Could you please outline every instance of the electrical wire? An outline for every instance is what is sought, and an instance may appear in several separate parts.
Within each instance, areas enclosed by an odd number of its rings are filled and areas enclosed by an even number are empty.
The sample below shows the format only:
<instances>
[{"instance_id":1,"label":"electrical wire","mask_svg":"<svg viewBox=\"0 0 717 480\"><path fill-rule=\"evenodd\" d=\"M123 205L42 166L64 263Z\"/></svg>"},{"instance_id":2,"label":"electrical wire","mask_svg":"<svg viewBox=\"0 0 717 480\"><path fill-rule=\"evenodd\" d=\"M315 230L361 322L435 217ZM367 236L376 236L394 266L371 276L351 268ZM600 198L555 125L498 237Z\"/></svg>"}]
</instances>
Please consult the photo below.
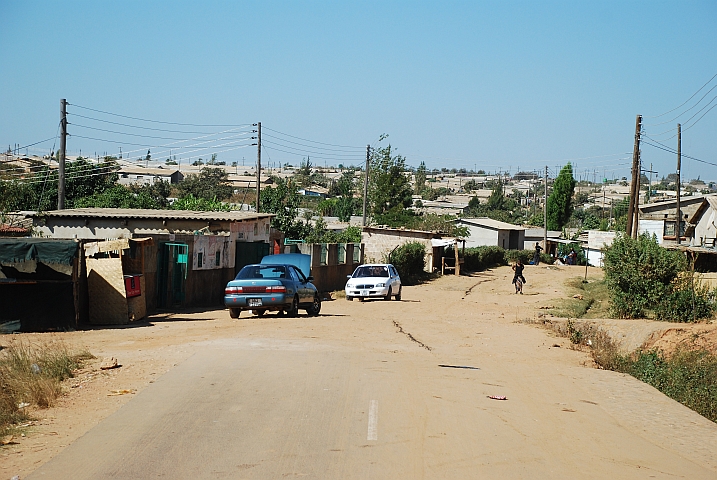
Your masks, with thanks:
<instances>
[{"instance_id":1,"label":"electrical wire","mask_svg":"<svg viewBox=\"0 0 717 480\"><path fill-rule=\"evenodd\" d=\"M146 135L130 133L128 132L121 132L82 125L82 124L71 123L69 124L78 127L85 128L93 130L116 134L133 136L138 137L156 139L167 140L190 141L187 139L172 137L162 137Z\"/></svg>"},{"instance_id":2,"label":"electrical wire","mask_svg":"<svg viewBox=\"0 0 717 480\"><path fill-rule=\"evenodd\" d=\"M47 142L51 140L56 139L56 135L55 137L51 137L47 139L37 142L20 147L16 150L21 150L25 148L26 148L43 143Z\"/></svg>"},{"instance_id":3,"label":"electrical wire","mask_svg":"<svg viewBox=\"0 0 717 480\"><path fill-rule=\"evenodd\" d=\"M204 132L192 131L178 130L164 129L133 125L90 117L68 111L67 114L68 116L72 115L73 116L105 123L132 128L173 133L201 134L210 134L213 132Z\"/></svg>"},{"instance_id":4,"label":"electrical wire","mask_svg":"<svg viewBox=\"0 0 717 480\"><path fill-rule=\"evenodd\" d=\"M318 150L324 150L328 152L349 152L355 155L356 153L355 151L334 149L330 148L319 147L311 145L301 144L303 143L296 142L279 137L268 134L264 134L264 136L280 141L289 143L309 148L314 148Z\"/></svg>"},{"instance_id":5,"label":"electrical wire","mask_svg":"<svg viewBox=\"0 0 717 480\"><path fill-rule=\"evenodd\" d=\"M697 102L691 107L679 114L671 120L654 124L647 123L643 125L650 126L657 126L666 124L671 123L675 121L683 115L691 110L700 104L705 97L716 88L717 88L717 84L716 84L702 96L698 102ZM714 97L713 100L708 103L714 102Z\"/></svg>"},{"instance_id":6,"label":"electrical wire","mask_svg":"<svg viewBox=\"0 0 717 480\"><path fill-rule=\"evenodd\" d=\"M122 118L132 119L133 120L160 124L184 126L203 127L240 127L251 126L254 124L196 124L188 123L170 122L147 119L123 115L86 107L80 105L67 103L67 105L71 105L78 108L108 115L116 116Z\"/></svg>"},{"instance_id":7,"label":"electrical wire","mask_svg":"<svg viewBox=\"0 0 717 480\"><path fill-rule=\"evenodd\" d=\"M714 108L717 106L717 104L715 104L697 120L691 125L688 126L683 129L683 131L684 131L688 130L694 126L706 115ZM694 117L695 116L691 117L694 118Z\"/></svg>"},{"instance_id":8,"label":"electrical wire","mask_svg":"<svg viewBox=\"0 0 717 480\"><path fill-rule=\"evenodd\" d=\"M677 154L677 151L671 148L661 144L655 141L657 143L662 146L655 145L647 141L643 141L642 143L668 152L668 153ZM697 158L691 156L681 152L680 155L683 158L691 159L692 160L717 167L717 163L711 162ZM655 139L650 139L653 140Z\"/></svg>"},{"instance_id":9,"label":"electrical wire","mask_svg":"<svg viewBox=\"0 0 717 480\"><path fill-rule=\"evenodd\" d=\"M358 149L363 151L366 147L359 147L353 146L341 145L326 143L310 140L295 136L284 133L267 127L262 127L266 130L272 131L272 132L289 137L300 140L321 145L336 147L346 148L353 149Z\"/></svg>"},{"instance_id":10,"label":"electrical wire","mask_svg":"<svg viewBox=\"0 0 717 480\"><path fill-rule=\"evenodd\" d=\"M306 154L315 155L330 155L329 159L337 157L341 157L358 158L356 154L342 153L344 154L337 153L325 152L309 150L306 150L276 142L268 140L262 140L262 143L266 143L278 146Z\"/></svg>"},{"instance_id":11,"label":"electrical wire","mask_svg":"<svg viewBox=\"0 0 717 480\"><path fill-rule=\"evenodd\" d=\"M305 154L294 152L284 150L274 147L275 146L267 147L262 141L262 146L271 150L272 150L292 155L302 157L306 156ZM343 161L348 160L352 159L338 159L334 157L326 157L319 155L313 155L312 153L311 157L316 158L328 160L341 160Z\"/></svg>"},{"instance_id":12,"label":"electrical wire","mask_svg":"<svg viewBox=\"0 0 717 480\"><path fill-rule=\"evenodd\" d=\"M644 118L658 118L668 114L680 108L689 102L695 96L706 86L714 80L717 76L717 74L715 74L712 78L703 85L690 97L682 104L677 107L662 114L656 116L652 116L646 117Z\"/></svg>"},{"instance_id":13,"label":"electrical wire","mask_svg":"<svg viewBox=\"0 0 717 480\"><path fill-rule=\"evenodd\" d=\"M192 148L197 145L182 146L162 145L155 145L141 144L119 141L105 139L101 139L93 137L88 137L74 134L71 136L78 138L119 144L124 145L141 146L144 148L168 148L172 147L172 149ZM225 146L233 142L227 144L213 145L210 147L204 147L200 150L206 150L218 147ZM241 138L235 141L242 141L247 140L246 138ZM139 151L140 150L135 150L131 152Z\"/></svg>"}]
</instances>

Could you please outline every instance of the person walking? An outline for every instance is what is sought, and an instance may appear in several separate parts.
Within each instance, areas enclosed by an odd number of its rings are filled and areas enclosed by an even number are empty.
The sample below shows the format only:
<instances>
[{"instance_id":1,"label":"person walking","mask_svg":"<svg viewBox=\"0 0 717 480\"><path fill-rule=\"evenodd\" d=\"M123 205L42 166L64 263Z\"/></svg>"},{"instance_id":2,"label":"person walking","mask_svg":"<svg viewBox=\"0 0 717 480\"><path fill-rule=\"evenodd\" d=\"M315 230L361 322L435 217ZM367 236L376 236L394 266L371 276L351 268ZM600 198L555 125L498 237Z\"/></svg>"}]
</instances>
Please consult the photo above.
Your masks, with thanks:
<instances>
[{"instance_id":1,"label":"person walking","mask_svg":"<svg viewBox=\"0 0 717 480\"><path fill-rule=\"evenodd\" d=\"M523 274L524 266L519 257L516 262L512 267L512 269L515 273L512 282L515 286L516 290L516 294L522 294L522 285L527 283Z\"/></svg>"},{"instance_id":2,"label":"person walking","mask_svg":"<svg viewBox=\"0 0 717 480\"><path fill-rule=\"evenodd\" d=\"M535 244L535 251L533 259L533 264L537 266L540 262L540 256L542 249L538 241Z\"/></svg>"}]
</instances>

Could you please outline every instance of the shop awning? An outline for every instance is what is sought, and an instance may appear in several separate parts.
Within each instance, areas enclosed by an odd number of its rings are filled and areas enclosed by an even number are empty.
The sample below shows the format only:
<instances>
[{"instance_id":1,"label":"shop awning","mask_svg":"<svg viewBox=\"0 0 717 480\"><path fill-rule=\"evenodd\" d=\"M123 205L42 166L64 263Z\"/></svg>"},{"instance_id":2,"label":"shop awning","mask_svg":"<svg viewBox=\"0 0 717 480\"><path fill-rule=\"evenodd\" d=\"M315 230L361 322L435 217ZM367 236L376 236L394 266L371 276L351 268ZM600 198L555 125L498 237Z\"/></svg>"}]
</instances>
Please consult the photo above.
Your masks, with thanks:
<instances>
[{"instance_id":1,"label":"shop awning","mask_svg":"<svg viewBox=\"0 0 717 480\"><path fill-rule=\"evenodd\" d=\"M47 264L60 264L71 265L78 254L78 243L73 240L55 240L36 238L24 238L22 239L0 239L0 263L18 263L33 260Z\"/></svg>"}]
</instances>

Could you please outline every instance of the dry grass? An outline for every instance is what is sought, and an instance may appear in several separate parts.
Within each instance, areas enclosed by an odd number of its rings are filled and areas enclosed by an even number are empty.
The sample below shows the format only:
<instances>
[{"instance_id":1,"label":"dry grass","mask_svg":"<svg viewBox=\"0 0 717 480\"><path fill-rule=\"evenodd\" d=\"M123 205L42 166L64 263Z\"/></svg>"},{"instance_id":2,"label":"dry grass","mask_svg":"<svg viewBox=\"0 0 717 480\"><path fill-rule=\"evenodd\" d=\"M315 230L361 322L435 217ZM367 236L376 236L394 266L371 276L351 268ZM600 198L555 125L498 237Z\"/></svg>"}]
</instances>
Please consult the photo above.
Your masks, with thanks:
<instances>
[{"instance_id":1,"label":"dry grass","mask_svg":"<svg viewBox=\"0 0 717 480\"><path fill-rule=\"evenodd\" d=\"M21 340L14 340L0 350L0 434L4 434L15 424L28 419L27 406L46 408L53 405L56 398L62 393L61 382L66 379L72 377L74 371L80 367L83 361L94 358L89 352L71 352L63 342L32 343Z\"/></svg>"},{"instance_id":2,"label":"dry grass","mask_svg":"<svg viewBox=\"0 0 717 480\"><path fill-rule=\"evenodd\" d=\"M548 328L569 339L575 349L586 351L591 354L596 367L629 374L640 380L653 386L665 394L699 413L712 421L717 422L717 355L703 348L681 348L669 355L657 349L647 350L638 350L630 354L622 354L607 332L595 325L588 322L580 322L568 319L566 322L545 320L541 322Z\"/></svg>"},{"instance_id":3,"label":"dry grass","mask_svg":"<svg viewBox=\"0 0 717 480\"><path fill-rule=\"evenodd\" d=\"M609 309L610 305L609 294L604 280L595 280L591 279L588 283L583 283L583 277L576 277L566 281L570 298L558 300L554 308L550 313L557 317L568 318L610 318Z\"/></svg>"}]
</instances>

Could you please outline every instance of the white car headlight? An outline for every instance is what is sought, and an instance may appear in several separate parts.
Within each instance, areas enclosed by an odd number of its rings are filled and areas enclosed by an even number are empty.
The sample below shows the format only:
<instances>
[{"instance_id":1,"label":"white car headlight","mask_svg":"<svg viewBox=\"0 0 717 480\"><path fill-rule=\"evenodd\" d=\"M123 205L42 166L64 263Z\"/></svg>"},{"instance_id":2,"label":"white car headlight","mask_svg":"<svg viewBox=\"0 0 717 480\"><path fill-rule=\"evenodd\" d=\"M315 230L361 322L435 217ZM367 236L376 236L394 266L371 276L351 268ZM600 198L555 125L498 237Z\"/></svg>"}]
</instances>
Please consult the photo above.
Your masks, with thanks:
<instances>
[{"instance_id":1,"label":"white car headlight","mask_svg":"<svg viewBox=\"0 0 717 480\"><path fill-rule=\"evenodd\" d=\"M375 287L381 288L386 286L386 284L384 283L379 283L375 285L377 286Z\"/></svg>"}]
</instances>

